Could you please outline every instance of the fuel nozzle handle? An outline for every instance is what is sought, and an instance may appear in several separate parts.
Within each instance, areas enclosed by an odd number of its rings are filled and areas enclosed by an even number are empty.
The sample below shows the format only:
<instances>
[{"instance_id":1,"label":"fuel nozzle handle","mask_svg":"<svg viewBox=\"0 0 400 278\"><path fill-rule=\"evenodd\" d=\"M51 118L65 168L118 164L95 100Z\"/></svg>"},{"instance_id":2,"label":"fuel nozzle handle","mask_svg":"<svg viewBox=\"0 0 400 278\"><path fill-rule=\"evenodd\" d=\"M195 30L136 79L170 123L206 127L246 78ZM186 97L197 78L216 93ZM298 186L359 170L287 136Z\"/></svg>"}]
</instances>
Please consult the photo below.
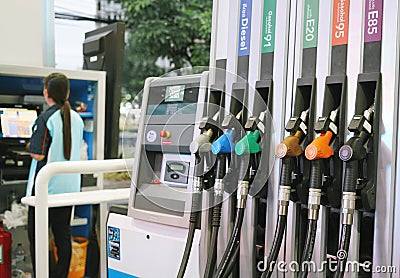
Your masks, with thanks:
<instances>
[{"instance_id":1,"label":"fuel nozzle handle","mask_svg":"<svg viewBox=\"0 0 400 278\"><path fill-rule=\"evenodd\" d=\"M191 142L190 146L190 150L192 154L201 153L207 153L211 151L211 145L210 141L214 133L212 129L207 129L209 130L206 130L202 133L196 138Z\"/></svg>"},{"instance_id":2,"label":"fuel nozzle handle","mask_svg":"<svg viewBox=\"0 0 400 278\"><path fill-rule=\"evenodd\" d=\"M364 146L370 136L367 132L363 131L358 135L354 136L351 138L340 148L339 153L339 157L342 161L347 162L353 160L361 160L365 158L366 158L366 149Z\"/></svg>"},{"instance_id":3,"label":"fuel nozzle handle","mask_svg":"<svg viewBox=\"0 0 400 278\"><path fill-rule=\"evenodd\" d=\"M345 162L345 176L343 188L343 192L356 192L357 179L359 178L359 165L361 160L365 159L367 153L364 145L370 136L367 132L363 131L359 135L351 138L340 148L339 153L339 158Z\"/></svg>"},{"instance_id":4,"label":"fuel nozzle handle","mask_svg":"<svg viewBox=\"0 0 400 278\"><path fill-rule=\"evenodd\" d=\"M235 149L236 154L240 156L242 155L259 153L261 151L261 147L258 142L259 142L260 136L260 130L256 130L249 133L244 137L236 144Z\"/></svg>"},{"instance_id":5,"label":"fuel nozzle handle","mask_svg":"<svg viewBox=\"0 0 400 278\"><path fill-rule=\"evenodd\" d=\"M276 155L278 158L293 157L297 157L301 155L303 151L301 146L300 145L303 135L302 131L298 130L299 131L296 131L294 135L290 135L285 138L281 143L277 145L276 150Z\"/></svg>"},{"instance_id":6,"label":"fuel nozzle handle","mask_svg":"<svg viewBox=\"0 0 400 278\"><path fill-rule=\"evenodd\" d=\"M362 115L355 115L351 121L348 128L350 132L351 131L356 134L351 138L340 148L339 152L339 156L342 161L347 162L354 160L361 160L366 158L366 149L364 146L369 138L371 137L373 129L372 128L372 119L374 112L374 103L367 109L366 109Z\"/></svg>"},{"instance_id":7,"label":"fuel nozzle handle","mask_svg":"<svg viewBox=\"0 0 400 278\"><path fill-rule=\"evenodd\" d=\"M308 160L312 160L325 159L331 157L334 153L334 152L331 146L330 146L333 135L334 134L330 131L325 132L327 133L323 133L312 141L306 148L305 151L305 155Z\"/></svg>"},{"instance_id":8,"label":"fuel nozzle handle","mask_svg":"<svg viewBox=\"0 0 400 278\"><path fill-rule=\"evenodd\" d=\"M234 139L236 134L236 130L229 129L225 131L223 135L222 135L216 140L212 143L212 153L216 155L220 154L224 154L231 153L234 149L235 148Z\"/></svg>"}]
</instances>

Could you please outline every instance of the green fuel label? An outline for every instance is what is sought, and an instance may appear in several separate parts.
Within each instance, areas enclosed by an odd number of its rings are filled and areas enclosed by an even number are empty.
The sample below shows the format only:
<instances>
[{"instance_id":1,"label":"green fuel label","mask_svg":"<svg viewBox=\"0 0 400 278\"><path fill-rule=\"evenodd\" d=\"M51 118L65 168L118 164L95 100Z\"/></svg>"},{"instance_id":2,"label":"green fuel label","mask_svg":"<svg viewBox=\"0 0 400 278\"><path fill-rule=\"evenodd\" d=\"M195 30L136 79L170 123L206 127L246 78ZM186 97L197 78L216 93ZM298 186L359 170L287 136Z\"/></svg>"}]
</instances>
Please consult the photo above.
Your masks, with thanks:
<instances>
[{"instance_id":1,"label":"green fuel label","mask_svg":"<svg viewBox=\"0 0 400 278\"><path fill-rule=\"evenodd\" d=\"M308 48L317 47L318 35L318 19L319 7L319 0L305 0L304 4L303 25L303 48Z\"/></svg>"},{"instance_id":2,"label":"green fuel label","mask_svg":"<svg viewBox=\"0 0 400 278\"><path fill-rule=\"evenodd\" d=\"M262 39L261 53L267 53L274 52L275 33L276 15L276 0L264 0L263 18Z\"/></svg>"}]
</instances>

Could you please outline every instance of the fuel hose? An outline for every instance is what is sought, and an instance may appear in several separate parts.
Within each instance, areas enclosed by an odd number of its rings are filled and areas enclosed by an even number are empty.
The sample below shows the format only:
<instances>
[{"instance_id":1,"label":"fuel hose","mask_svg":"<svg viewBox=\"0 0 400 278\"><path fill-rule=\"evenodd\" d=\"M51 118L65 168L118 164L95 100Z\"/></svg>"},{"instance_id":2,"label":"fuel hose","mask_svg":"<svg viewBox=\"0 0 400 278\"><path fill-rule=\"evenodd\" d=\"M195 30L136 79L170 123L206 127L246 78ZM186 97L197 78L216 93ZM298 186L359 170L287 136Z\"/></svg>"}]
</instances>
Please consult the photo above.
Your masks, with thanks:
<instances>
[{"instance_id":1,"label":"fuel hose","mask_svg":"<svg viewBox=\"0 0 400 278\"><path fill-rule=\"evenodd\" d=\"M217 257L217 245L219 229L221 220L222 202L224 189L223 182L223 177L225 176L226 166L226 154L218 154L216 162L216 176L215 183L213 188L214 192L214 202L212 210L211 233L211 239L210 246L207 258L206 267L204 275L204 278L210 278L214 274Z\"/></svg>"},{"instance_id":2,"label":"fuel hose","mask_svg":"<svg viewBox=\"0 0 400 278\"><path fill-rule=\"evenodd\" d=\"M281 185L279 189L279 200L278 217L272 245L267 260L265 269L263 272L261 277L264 278L271 277L273 272L283 239L284 233L286 229L287 221L287 211L289 203L289 199L291 190L292 178L292 172L296 165L296 157L283 157L282 162L280 182Z\"/></svg>"},{"instance_id":3,"label":"fuel hose","mask_svg":"<svg viewBox=\"0 0 400 278\"><path fill-rule=\"evenodd\" d=\"M242 226L244 215L245 208L239 208L236 210L236 214L235 221L232 233L226 249L223 256L221 261L217 269L215 276L215 278L219 278L223 276L227 270L228 265L233 256L238 242L239 242L240 238L240 231Z\"/></svg>"},{"instance_id":4,"label":"fuel hose","mask_svg":"<svg viewBox=\"0 0 400 278\"><path fill-rule=\"evenodd\" d=\"M177 277L181 278L184 276L190 255L193 243L194 236L200 213L200 211L202 196L201 192L194 192L192 198L192 205L190 218L189 229L187 238L183 255L181 263ZM201 177L199 180L201 179L200 183L202 181Z\"/></svg>"}]
</instances>

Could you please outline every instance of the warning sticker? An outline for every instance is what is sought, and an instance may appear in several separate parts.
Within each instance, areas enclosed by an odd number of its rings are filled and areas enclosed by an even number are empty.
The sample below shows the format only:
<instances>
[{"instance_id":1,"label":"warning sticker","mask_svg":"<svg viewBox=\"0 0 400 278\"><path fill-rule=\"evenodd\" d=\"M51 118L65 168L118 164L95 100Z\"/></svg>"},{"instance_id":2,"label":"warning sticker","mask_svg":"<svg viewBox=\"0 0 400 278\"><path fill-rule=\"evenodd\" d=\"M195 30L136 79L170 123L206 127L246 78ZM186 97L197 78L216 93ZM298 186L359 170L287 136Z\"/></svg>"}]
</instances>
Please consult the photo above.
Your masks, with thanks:
<instances>
[{"instance_id":1,"label":"warning sticker","mask_svg":"<svg viewBox=\"0 0 400 278\"><path fill-rule=\"evenodd\" d=\"M120 260L120 230L121 229L109 226L108 225L107 231L108 229L107 239L108 237L108 252L107 250L108 256L109 258Z\"/></svg>"}]
</instances>

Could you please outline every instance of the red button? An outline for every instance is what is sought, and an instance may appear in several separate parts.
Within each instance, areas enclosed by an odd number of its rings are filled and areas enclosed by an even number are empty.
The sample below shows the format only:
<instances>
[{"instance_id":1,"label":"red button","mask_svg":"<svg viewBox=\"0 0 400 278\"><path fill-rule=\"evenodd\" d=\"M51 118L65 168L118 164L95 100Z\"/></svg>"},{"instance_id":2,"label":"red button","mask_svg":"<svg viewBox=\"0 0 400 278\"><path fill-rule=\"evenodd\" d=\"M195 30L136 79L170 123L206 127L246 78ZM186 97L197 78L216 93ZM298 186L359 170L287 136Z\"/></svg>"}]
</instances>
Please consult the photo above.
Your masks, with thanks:
<instances>
[{"instance_id":1,"label":"red button","mask_svg":"<svg viewBox=\"0 0 400 278\"><path fill-rule=\"evenodd\" d=\"M160 137L169 138L170 136L170 132L166 131L162 130L164 131L160 131Z\"/></svg>"}]
</instances>

